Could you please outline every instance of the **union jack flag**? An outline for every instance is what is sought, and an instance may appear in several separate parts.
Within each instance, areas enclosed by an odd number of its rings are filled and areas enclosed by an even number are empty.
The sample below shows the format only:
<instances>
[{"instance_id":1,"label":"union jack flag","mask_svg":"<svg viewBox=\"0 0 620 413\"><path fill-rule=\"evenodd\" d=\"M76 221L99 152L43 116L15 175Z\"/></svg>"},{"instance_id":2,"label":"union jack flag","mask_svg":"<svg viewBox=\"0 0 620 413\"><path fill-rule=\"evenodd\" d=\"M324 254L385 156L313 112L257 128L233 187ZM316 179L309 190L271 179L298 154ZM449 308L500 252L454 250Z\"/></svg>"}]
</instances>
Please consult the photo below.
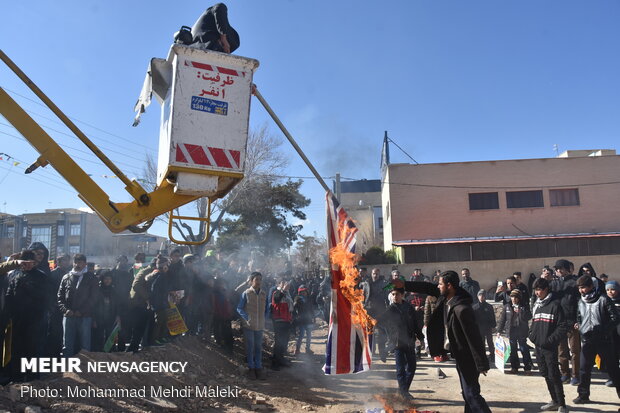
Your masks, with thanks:
<instances>
[{"instance_id":1,"label":"union jack flag","mask_svg":"<svg viewBox=\"0 0 620 413\"><path fill-rule=\"evenodd\" d=\"M357 325L352 322L352 305L342 292L340 286L340 281L344 279L344 275L338 266L331 265L331 305L329 329L326 352L326 360L323 369L326 375L355 373L370 370L371 358L370 336L363 326ZM328 192L326 196L327 206L327 229L328 243L330 250L340 243L347 251L354 252L355 248L357 228L332 193ZM350 230L347 231L338 231L345 226Z\"/></svg>"}]
</instances>

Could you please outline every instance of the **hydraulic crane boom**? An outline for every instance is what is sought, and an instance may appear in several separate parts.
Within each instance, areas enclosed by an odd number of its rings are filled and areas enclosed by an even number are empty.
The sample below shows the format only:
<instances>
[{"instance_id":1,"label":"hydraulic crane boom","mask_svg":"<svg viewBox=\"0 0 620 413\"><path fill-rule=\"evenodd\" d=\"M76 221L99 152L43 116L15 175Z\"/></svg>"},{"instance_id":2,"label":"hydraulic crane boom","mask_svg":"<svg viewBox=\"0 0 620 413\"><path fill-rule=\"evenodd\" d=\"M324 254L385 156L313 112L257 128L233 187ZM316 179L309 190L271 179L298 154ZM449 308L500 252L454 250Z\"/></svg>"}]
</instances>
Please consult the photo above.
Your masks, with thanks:
<instances>
[{"instance_id":1,"label":"hydraulic crane boom","mask_svg":"<svg viewBox=\"0 0 620 413\"><path fill-rule=\"evenodd\" d=\"M107 194L11 97L4 89L0 88L0 112L40 154L36 161L27 169L26 174L49 164L78 192L78 196L97 214L111 231L116 233L126 230L144 232L157 216L169 212L169 236L176 243L199 244L207 241L207 237L200 241L186 243L172 238L172 218L206 221L208 231L209 217L190 217L173 215L172 210L202 197L209 198L209 212L211 201L224 195L243 178L243 163L247 138L247 117L249 113L249 101L252 70L259 64L255 60L238 57L227 57L233 63L244 64L250 68L249 76L242 72L244 78L241 86L247 85L247 91L238 87L227 93L242 96L247 92L248 102L244 113L235 108L237 117L229 116L226 120L236 128L237 135L241 135L243 154L238 150L216 147L208 141L206 146L174 142L174 128L159 134L161 140L170 146L167 155L170 163L159 167L161 177L155 190L148 193L136 180L129 180L86 136L25 74L1 49L0 58L67 126L124 184L127 191L135 200L129 203L113 203ZM185 78L189 61L203 72L214 67L225 73L236 74L235 70L193 61L184 57L222 59L219 53L191 50L174 46L165 67L170 69L169 76L174 79L165 91L166 104L173 106L172 96L179 100L186 97L176 91L174 83L180 84ZM219 111L216 115L227 115L229 102L200 98L196 116L204 116L206 104L216 105ZM171 124L183 130L183 121L188 124L188 115L183 114L181 123L172 118L167 120L166 125ZM242 135L244 130L235 125L245 115L245 140ZM232 85L235 81L229 75L224 85ZM226 135L221 132L217 139L226 140ZM200 142L208 140L209 136L199 136ZM190 96L193 106L196 96ZM195 119L189 119L192 125ZM140 223L147 223L139 228ZM160 151L163 146L160 140Z\"/></svg>"}]
</instances>

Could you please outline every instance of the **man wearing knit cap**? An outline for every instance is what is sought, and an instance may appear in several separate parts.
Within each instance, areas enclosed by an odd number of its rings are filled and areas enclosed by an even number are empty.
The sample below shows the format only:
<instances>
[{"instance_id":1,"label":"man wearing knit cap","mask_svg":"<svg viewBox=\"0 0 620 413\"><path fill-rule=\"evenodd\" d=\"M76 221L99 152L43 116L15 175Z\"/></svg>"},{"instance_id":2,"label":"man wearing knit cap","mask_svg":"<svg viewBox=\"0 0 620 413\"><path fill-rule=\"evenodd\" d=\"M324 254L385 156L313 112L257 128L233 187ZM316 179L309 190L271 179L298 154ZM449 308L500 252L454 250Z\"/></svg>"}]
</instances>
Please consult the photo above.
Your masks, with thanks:
<instances>
[{"instance_id":1,"label":"man wearing knit cap","mask_svg":"<svg viewBox=\"0 0 620 413\"><path fill-rule=\"evenodd\" d=\"M529 307L522 303L522 292L518 289L513 289L510 294L511 303L505 305L498 327L498 335L505 333L509 340L511 350L510 355L511 373L516 374L518 370L520 362L518 356L518 351L521 351L525 373L530 375L532 367L532 362L528 346L526 342L528 333L528 322L532 317Z\"/></svg>"},{"instance_id":2,"label":"man wearing knit cap","mask_svg":"<svg viewBox=\"0 0 620 413\"><path fill-rule=\"evenodd\" d=\"M386 330L391 343L395 346L394 352L399 393L405 400L412 400L413 398L409 392L410 387L416 370L416 361L415 346L416 338L423 342L424 337L416 321L415 313L413 308L408 302L404 301L404 288L393 287L389 294L391 303L388 307L386 312L379 316L378 321Z\"/></svg>"}]
</instances>

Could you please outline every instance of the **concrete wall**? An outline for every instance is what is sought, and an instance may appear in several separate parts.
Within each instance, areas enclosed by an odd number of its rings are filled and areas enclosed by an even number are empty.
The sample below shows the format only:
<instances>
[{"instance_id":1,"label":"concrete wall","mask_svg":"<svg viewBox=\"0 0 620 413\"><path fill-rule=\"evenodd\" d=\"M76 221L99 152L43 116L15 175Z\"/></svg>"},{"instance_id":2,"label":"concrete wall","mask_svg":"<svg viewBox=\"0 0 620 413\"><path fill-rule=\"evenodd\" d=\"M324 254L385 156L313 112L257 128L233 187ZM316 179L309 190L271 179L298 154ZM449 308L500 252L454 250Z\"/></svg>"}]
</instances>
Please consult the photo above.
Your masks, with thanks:
<instances>
[{"instance_id":1,"label":"concrete wall","mask_svg":"<svg viewBox=\"0 0 620 413\"><path fill-rule=\"evenodd\" d=\"M582 185L596 183L617 182L620 175L620 156L535 159L414 165L406 164L394 164L389 166L388 176L389 182L383 189L383 207L390 203L390 220L386 219L384 209L385 237L386 246L396 241L467 237L508 236L531 234L599 233L620 231L620 222L617 218L620 201L620 184ZM511 209L506 208L506 191L535 190L543 189L544 207ZM568 186L579 190L580 206L550 207L548 187L556 188ZM470 211L468 193L498 192L499 209Z\"/></svg>"}]
</instances>

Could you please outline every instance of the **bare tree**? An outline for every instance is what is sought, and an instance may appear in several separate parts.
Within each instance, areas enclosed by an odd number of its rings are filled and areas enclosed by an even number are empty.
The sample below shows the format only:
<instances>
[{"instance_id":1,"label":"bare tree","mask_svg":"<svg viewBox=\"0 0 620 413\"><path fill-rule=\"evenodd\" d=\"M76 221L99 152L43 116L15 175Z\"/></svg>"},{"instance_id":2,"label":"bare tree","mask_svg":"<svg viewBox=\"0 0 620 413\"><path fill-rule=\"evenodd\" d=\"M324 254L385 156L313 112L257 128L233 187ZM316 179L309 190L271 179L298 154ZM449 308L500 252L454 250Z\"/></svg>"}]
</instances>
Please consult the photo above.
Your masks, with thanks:
<instances>
[{"instance_id":1,"label":"bare tree","mask_svg":"<svg viewBox=\"0 0 620 413\"><path fill-rule=\"evenodd\" d=\"M288 164L288 160L280 150L283 140L271 134L266 124L255 130L250 130L248 138L244 168L244 178L224 197L212 202L210 226L208 234L208 241L217 232L221 220L225 217L227 212L234 203L251 203L252 199L246 196L251 185L259 179L264 180L275 181L279 179L283 171ZM172 222L174 227L185 241L196 241L204 238L206 231L206 222L200 222L197 231L189 224L181 220ZM152 190L157 182L157 165L152 156L147 155L146 164L144 172L145 177ZM198 217L206 217L208 212L208 198L204 197L194 201L191 205ZM196 253L202 252L203 245L192 249ZM161 216L157 220L165 221L165 217ZM178 208L174 214L179 215Z\"/></svg>"}]
</instances>

